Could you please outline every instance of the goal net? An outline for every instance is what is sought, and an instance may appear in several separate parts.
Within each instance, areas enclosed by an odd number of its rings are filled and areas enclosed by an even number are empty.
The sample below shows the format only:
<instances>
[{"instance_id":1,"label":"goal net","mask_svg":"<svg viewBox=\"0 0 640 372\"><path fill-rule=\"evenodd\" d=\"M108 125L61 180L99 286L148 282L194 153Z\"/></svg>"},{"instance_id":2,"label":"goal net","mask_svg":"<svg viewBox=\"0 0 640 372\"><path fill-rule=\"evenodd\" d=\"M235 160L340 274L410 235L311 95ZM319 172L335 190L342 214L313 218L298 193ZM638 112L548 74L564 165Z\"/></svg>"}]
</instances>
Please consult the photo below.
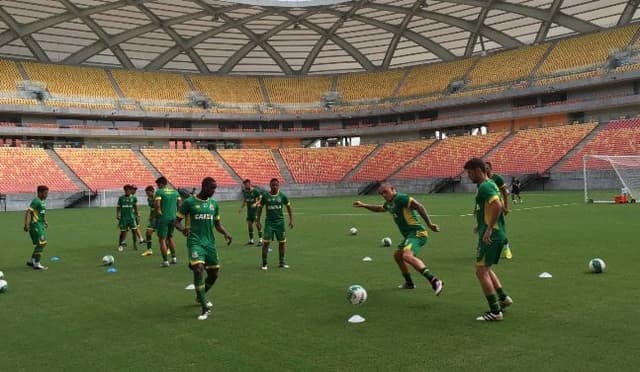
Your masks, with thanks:
<instances>
[{"instance_id":1,"label":"goal net","mask_svg":"<svg viewBox=\"0 0 640 372\"><path fill-rule=\"evenodd\" d=\"M585 202L602 203L614 203L616 196L626 195L627 201L634 202L640 195L640 156L621 156L599 155L584 155L583 160L584 186Z\"/></svg>"}]
</instances>

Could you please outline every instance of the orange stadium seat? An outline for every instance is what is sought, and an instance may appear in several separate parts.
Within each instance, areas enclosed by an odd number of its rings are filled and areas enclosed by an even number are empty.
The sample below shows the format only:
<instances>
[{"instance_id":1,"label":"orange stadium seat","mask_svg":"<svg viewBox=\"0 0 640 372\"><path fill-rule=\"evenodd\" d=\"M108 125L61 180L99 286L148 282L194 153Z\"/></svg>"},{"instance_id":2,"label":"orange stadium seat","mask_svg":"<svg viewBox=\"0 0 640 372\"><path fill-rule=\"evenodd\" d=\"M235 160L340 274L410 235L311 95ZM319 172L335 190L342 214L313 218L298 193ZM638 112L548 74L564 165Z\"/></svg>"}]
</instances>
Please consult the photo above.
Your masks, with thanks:
<instances>
[{"instance_id":1,"label":"orange stadium seat","mask_svg":"<svg viewBox=\"0 0 640 372\"><path fill-rule=\"evenodd\" d=\"M45 83L49 92L52 96L77 97L88 97L106 99L117 99L118 97L105 71L100 68L46 64L29 62L22 62L23 65L30 79L43 82Z\"/></svg>"},{"instance_id":2,"label":"orange stadium seat","mask_svg":"<svg viewBox=\"0 0 640 372\"><path fill-rule=\"evenodd\" d=\"M36 189L38 185L47 185L51 192L68 192L79 191L78 187L74 184L49 156L45 150L41 148L11 147L0 147L0 193L10 194L11 193L35 193Z\"/></svg>"},{"instance_id":3,"label":"orange stadium seat","mask_svg":"<svg viewBox=\"0 0 640 372\"><path fill-rule=\"evenodd\" d=\"M240 150L230 149L224 150L216 150L220 155L233 169L242 179L250 179L254 185L268 185L271 178L278 178L282 184L284 181L279 168L273 156L272 150L266 149L244 149Z\"/></svg>"},{"instance_id":4,"label":"orange stadium seat","mask_svg":"<svg viewBox=\"0 0 640 372\"><path fill-rule=\"evenodd\" d=\"M214 178L219 186L234 186L239 184L236 181L223 167L208 150L200 149L142 149L144 155L173 186L183 188L200 187L202 179L209 176Z\"/></svg>"},{"instance_id":5,"label":"orange stadium seat","mask_svg":"<svg viewBox=\"0 0 640 372\"><path fill-rule=\"evenodd\" d=\"M268 93L271 103L276 104L320 104L322 96L330 90L332 77L320 76L318 77L305 77L283 78L265 78L264 83Z\"/></svg>"},{"instance_id":6,"label":"orange stadium seat","mask_svg":"<svg viewBox=\"0 0 640 372\"><path fill-rule=\"evenodd\" d=\"M360 169L352 178L353 181L382 181L420 153L434 142L434 140L422 140L418 141L409 141L384 144L381 149L364 163Z\"/></svg>"},{"instance_id":7,"label":"orange stadium seat","mask_svg":"<svg viewBox=\"0 0 640 372\"><path fill-rule=\"evenodd\" d=\"M15 62L11 61L4 60L0 60L0 92L8 92L17 93L17 83L23 80L19 72Z\"/></svg>"},{"instance_id":8,"label":"orange stadium seat","mask_svg":"<svg viewBox=\"0 0 640 372\"><path fill-rule=\"evenodd\" d=\"M288 148L279 150L296 183L319 183L338 182L350 171L360 163L375 147L375 145L360 145L362 146L344 147L310 148Z\"/></svg>"}]
</instances>

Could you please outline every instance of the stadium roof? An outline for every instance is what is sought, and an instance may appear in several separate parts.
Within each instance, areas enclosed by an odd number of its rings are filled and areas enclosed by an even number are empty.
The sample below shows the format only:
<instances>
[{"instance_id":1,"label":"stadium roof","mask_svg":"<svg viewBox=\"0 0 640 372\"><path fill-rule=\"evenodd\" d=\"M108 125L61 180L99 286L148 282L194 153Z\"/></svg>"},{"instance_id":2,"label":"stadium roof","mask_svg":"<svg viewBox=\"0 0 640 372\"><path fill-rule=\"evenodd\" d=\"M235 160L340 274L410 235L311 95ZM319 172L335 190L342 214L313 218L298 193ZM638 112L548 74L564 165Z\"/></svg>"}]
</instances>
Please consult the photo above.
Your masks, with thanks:
<instances>
[{"instance_id":1,"label":"stadium roof","mask_svg":"<svg viewBox=\"0 0 640 372\"><path fill-rule=\"evenodd\" d=\"M351 1L329 0L248 0L228 1L206 0L1 0L0 5L0 56L69 64L99 65L151 71L164 70L228 74L308 74L386 69L453 59L495 49L512 48L578 33L587 33L628 23L640 18L637 0L361 0Z\"/></svg>"}]
</instances>

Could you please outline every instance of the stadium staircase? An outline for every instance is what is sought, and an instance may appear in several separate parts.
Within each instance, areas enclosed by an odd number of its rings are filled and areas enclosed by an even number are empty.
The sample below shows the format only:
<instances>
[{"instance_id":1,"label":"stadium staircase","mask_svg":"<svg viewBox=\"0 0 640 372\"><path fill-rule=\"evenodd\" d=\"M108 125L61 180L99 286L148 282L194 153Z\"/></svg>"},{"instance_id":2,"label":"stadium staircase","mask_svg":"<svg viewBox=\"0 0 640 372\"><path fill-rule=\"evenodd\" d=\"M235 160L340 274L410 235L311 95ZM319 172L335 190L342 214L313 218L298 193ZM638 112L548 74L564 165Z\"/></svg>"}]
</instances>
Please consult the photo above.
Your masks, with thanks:
<instances>
[{"instance_id":1,"label":"stadium staircase","mask_svg":"<svg viewBox=\"0 0 640 372\"><path fill-rule=\"evenodd\" d=\"M555 47L557 43L558 42L554 42L551 46L549 46L538 62L531 71L527 79L530 85L533 85L533 82L536 76L537 72L551 53Z\"/></svg>"},{"instance_id":2,"label":"stadium staircase","mask_svg":"<svg viewBox=\"0 0 640 372\"><path fill-rule=\"evenodd\" d=\"M270 106L271 104L270 98L263 78L259 76L258 80L261 93L265 104Z\"/></svg>"},{"instance_id":3,"label":"stadium staircase","mask_svg":"<svg viewBox=\"0 0 640 372\"><path fill-rule=\"evenodd\" d=\"M16 60L15 64L20 75L24 80L30 80L30 79L24 67L21 62L17 61Z\"/></svg>"},{"instance_id":4,"label":"stadium staircase","mask_svg":"<svg viewBox=\"0 0 640 372\"><path fill-rule=\"evenodd\" d=\"M490 150L483 156L484 160L489 158L503 145L512 139L514 135L514 132L510 132L508 135L499 142Z\"/></svg>"},{"instance_id":5,"label":"stadium staircase","mask_svg":"<svg viewBox=\"0 0 640 372\"><path fill-rule=\"evenodd\" d=\"M564 164L568 160L573 158L582 148L593 140L601 131L608 126L605 124L601 124L596 126L594 130L593 130L585 137L572 149L568 152L557 162L549 169L549 172L557 172Z\"/></svg>"},{"instance_id":6,"label":"stadium staircase","mask_svg":"<svg viewBox=\"0 0 640 372\"><path fill-rule=\"evenodd\" d=\"M342 182L349 181L369 160L379 152L380 152L384 145L379 145L372 151L355 167L345 175L341 181ZM377 181L381 181L383 180L379 180Z\"/></svg>"},{"instance_id":7,"label":"stadium staircase","mask_svg":"<svg viewBox=\"0 0 640 372\"><path fill-rule=\"evenodd\" d=\"M390 95L390 97L397 97L397 95L400 89L404 84L409 74L410 69L405 69L405 71L403 75L400 79L398 83Z\"/></svg>"},{"instance_id":8,"label":"stadium staircase","mask_svg":"<svg viewBox=\"0 0 640 372\"><path fill-rule=\"evenodd\" d=\"M461 177L460 175L456 177L440 178L431 184L431 187L428 193L438 193L446 191L449 187L453 193L456 185L461 183Z\"/></svg>"},{"instance_id":9,"label":"stadium staircase","mask_svg":"<svg viewBox=\"0 0 640 372\"><path fill-rule=\"evenodd\" d=\"M393 179L396 174L400 173L403 169L416 161L416 159L420 158L422 156L434 146L437 145L438 141L434 141L433 143L428 146L419 153L414 157L406 162L403 166L399 167L396 171L390 174L387 178L388 179Z\"/></svg>"},{"instance_id":10,"label":"stadium staircase","mask_svg":"<svg viewBox=\"0 0 640 372\"><path fill-rule=\"evenodd\" d=\"M291 172L287 166L278 149L274 149L273 151L272 149L273 156L284 180L285 180L285 183L290 185L295 183L295 181Z\"/></svg>"},{"instance_id":11,"label":"stadium staircase","mask_svg":"<svg viewBox=\"0 0 640 372\"><path fill-rule=\"evenodd\" d=\"M242 178L236 172L220 155L217 151L209 151L216 160L238 184L239 185L243 184L242 183Z\"/></svg>"},{"instance_id":12,"label":"stadium staircase","mask_svg":"<svg viewBox=\"0 0 640 372\"><path fill-rule=\"evenodd\" d=\"M156 179L163 175L159 172L159 171L144 155L141 151L137 150L132 150L135 155L142 163L151 173L154 177Z\"/></svg>"},{"instance_id":13,"label":"stadium staircase","mask_svg":"<svg viewBox=\"0 0 640 372\"><path fill-rule=\"evenodd\" d=\"M113 76L111 70L105 68L104 70L108 78L111 83L114 90L117 94L119 98L125 98L125 96L117 82Z\"/></svg>"},{"instance_id":14,"label":"stadium staircase","mask_svg":"<svg viewBox=\"0 0 640 372\"><path fill-rule=\"evenodd\" d=\"M45 151L49 157L67 176L78 188L80 190L90 190L89 186L84 183L71 169L58 155L56 152L50 149L45 149Z\"/></svg>"}]
</instances>

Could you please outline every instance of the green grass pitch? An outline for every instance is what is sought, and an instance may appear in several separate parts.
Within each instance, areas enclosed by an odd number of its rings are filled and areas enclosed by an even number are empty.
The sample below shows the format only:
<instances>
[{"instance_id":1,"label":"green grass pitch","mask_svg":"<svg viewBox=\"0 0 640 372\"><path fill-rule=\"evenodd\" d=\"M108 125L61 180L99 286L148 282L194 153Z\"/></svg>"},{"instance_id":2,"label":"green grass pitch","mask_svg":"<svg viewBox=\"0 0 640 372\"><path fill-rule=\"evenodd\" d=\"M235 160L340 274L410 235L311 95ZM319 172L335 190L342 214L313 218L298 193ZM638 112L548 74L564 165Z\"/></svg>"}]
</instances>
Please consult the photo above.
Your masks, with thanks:
<instances>
[{"instance_id":1,"label":"green grass pitch","mask_svg":"<svg viewBox=\"0 0 640 372\"><path fill-rule=\"evenodd\" d=\"M210 319L200 322L193 292L184 289L193 279L186 265L185 239L177 237L180 263L168 269L161 268L156 239L153 257L142 257L130 248L120 254L116 249L117 233L114 209L49 210L48 241L43 261L50 270L37 273L24 266L32 248L27 234L21 231L23 212L1 213L0 266L11 288L0 296L0 371L140 371L144 370L199 371L376 371L547 370L551 371L634 370L640 361L640 354L633 351L640 335L640 326L636 319L639 293L638 205L584 205L581 192L522 193L525 204L514 205L506 223L515 259L502 262L495 268L515 303L505 314L504 322L485 324L474 319L488 307L474 275L474 247L472 194L418 195L443 231L434 234L420 256L445 283L445 292L436 298L424 279L412 274L419 288L412 291L395 289L403 281L392 259L393 248L383 248L380 239L389 235L396 245L400 236L390 216L350 207L356 197L292 199L296 226L288 233L287 270L278 269L276 249L270 256L270 269L259 271L260 255L258 247L244 245L248 239L243 215L237 213L240 202L221 202L221 220L235 238L231 247L220 247L222 266L219 280L210 295L216 306ZM363 306L353 306L346 301L347 286L358 283L368 289L369 299ZM587 274L587 262L595 256L606 260L606 274ZM107 253L115 256L118 273L108 274L100 260ZM355 313L367 318L364 324L349 324L346 320ZM552 272L553 279L538 279L539 272ZM380 203L381 197L368 196L362 201ZM354 225L360 234L351 237L348 231ZM61 257L58 262L50 262L52 255ZM361 261L369 255L373 262Z\"/></svg>"}]
</instances>

